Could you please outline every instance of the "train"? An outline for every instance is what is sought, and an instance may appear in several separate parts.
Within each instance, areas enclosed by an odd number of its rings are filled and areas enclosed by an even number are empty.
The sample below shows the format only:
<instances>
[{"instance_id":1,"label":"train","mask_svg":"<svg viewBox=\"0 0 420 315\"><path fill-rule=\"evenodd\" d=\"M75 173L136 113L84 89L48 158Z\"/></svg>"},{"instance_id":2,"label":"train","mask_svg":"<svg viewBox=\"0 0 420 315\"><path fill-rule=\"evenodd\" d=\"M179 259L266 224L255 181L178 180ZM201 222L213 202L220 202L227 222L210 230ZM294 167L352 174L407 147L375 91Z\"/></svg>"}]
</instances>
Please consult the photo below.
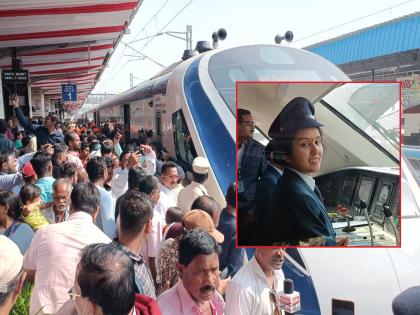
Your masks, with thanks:
<instances>
[{"instance_id":1,"label":"train","mask_svg":"<svg viewBox=\"0 0 420 315\"><path fill-rule=\"evenodd\" d=\"M354 187L352 191L363 191L362 187L372 187L369 197L381 196L382 187L388 187L387 199L392 200L390 206L395 216L399 211L399 200L401 200L400 231L400 243L396 238L385 248L287 248L283 270L286 277L294 280L296 290L301 293L301 314L392 314L391 304L393 298L406 288L420 284L420 238L415 236L420 227L420 194L415 172L404 156L399 153L399 132L395 143L391 143L391 147L378 146L372 137L364 137L363 133L369 126L354 126L354 122L343 114L340 108L331 108L323 97L350 80L339 68L320 56L304 50L280 45L248 45L232 48L211 50L183 61L177 62L157 75L135 87L111 98L85 115L94 115L97 123L111 120L124 125L126 138L135 137L139 130L154 130L154 135L181 164L189 165L196 154L208 158L211 168L206 186L210 194L224 205L224 195L230 183L235 182L236 150L236 122L237 82L286 82L294 81L329 82L329 86L310 95L316 103L317 113L333 113L334 118L328 121L342 131L338 135L327 129L325 135L331 144L321 170L316 179L327 190L332 180L340 180L339 189L333 197L345 203L347 195L341 196L345 187ZM268 107L261 103L238 104L250 108L258 127L255 137L266 143L269 123L281 109L280 105ZM293 87L284 83L260 100L273 105L273 100L288 99L295 93ZM333 300L343 301L353 311L341 307L339 303L333 306ZM376 210L373 198L368 206L372 216ZM348 202L350 207L355 206L354 194ZM382 216L383 210L378 207L378 216ZM347 141L345 145L339 145L342 140Z\"/></svg>"}]
</instances>

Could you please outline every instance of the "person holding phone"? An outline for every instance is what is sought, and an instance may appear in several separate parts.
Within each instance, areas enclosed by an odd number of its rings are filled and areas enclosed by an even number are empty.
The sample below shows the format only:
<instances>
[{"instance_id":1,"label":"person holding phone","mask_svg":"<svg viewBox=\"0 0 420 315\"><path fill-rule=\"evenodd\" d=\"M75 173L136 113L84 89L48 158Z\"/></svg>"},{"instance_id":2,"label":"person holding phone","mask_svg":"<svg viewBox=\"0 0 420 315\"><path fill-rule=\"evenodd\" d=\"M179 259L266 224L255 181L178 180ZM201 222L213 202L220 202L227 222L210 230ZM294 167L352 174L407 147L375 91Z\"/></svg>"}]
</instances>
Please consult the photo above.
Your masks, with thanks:
<instances>
[{"instance_id":1,"label":"person holding phone","mask_svg":"<svg viewBox=\"0 0 420 315\"><path fill-rule=\"evenodd\" d=\"M64 143L64 136L61 132L57 130L57 125L59 124L59 120L58 116L50 113L45 120L44 126L40 125L32 124L25 118L19 106L19 98L16 94L12 100L12 106L14 107L16 115L20 123L25 130L35 135L37 139L38 148L45 144Z\"/></svg>"},{"instance_id":2,"label":"person holding phone","mask_svg":"<svg viewBox=\"0 0 420 315\"><path fill-rule=\"evenodd\" d=\"M297 97L289 102L275 119L270 127L268 134L274 139L279 163L284 166L284 171L275 188L272 199L267 221L268 241L271 245L327 245L331 246L340 245L347 245L349 239L345 238L336 239L333 227L327 215L320 192L310 174L320 171L324 151L324 147L321 129L323 125L314 118L315 111L314 106L309 100L302 97Z\"/></svg>"}]
</instances>

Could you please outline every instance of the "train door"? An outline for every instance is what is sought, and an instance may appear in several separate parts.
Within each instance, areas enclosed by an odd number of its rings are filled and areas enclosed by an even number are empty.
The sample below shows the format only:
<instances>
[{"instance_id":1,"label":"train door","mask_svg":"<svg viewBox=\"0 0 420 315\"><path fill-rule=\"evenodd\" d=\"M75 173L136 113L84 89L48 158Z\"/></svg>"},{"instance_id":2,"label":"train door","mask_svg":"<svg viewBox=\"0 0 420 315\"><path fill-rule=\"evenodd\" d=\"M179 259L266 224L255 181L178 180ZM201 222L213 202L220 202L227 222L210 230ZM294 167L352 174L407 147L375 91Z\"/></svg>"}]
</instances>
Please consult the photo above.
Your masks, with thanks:
<instances>
[{"instance_id":1,"label":"train door","mask_svg":"<svg viewBox=\"0 0 420 315\"><path fill-rule=\"evenodd\" d=\"M129 143L130 139L130 104L124 104L123 107L123 111L124 129L124 141L125 143Z\"/></svg>"},{"instance_id":2,"label":"train door","mask_svg":"<svg viewBox=\"0 0 420 315\"><path fill-rule=\"evenodd\" d=\"M157 141L161 142L162 124L162 118L161 111L156 111L155 118L156 119L155 124L155 128Z\"/></svg>"},{"instance_id":3,"label":"train door","mask_svg":"<svg viewBox=\"0 0 420 315\"><path fill-rule=\"evenodd\" d=\"M179 110L172 115L173 136L175 147L175 151L177 158L177 163L187 170L191 169L192 161L197 155L194 145L183 114L181 110Z\"/></svg>"}]
</instances>

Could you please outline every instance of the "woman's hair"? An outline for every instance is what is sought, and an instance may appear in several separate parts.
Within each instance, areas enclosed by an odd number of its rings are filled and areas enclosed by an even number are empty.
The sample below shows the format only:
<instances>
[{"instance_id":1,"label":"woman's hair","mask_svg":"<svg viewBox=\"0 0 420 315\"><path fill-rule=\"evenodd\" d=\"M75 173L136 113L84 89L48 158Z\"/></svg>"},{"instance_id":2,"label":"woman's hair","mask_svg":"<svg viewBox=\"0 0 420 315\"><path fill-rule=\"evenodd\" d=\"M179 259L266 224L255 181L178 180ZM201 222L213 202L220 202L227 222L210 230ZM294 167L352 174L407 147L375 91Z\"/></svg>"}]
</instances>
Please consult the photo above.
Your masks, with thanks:
<instances>
[{"instance_id":1,"label":"woman's hair","mask_svg":"<svg viewBox=\"0 0 420 315\"><path fill-rule=\"evenodd\" d=\"M298 130L294 130L289 133L287 133L283 136L279 138L272 139L269 144L270 145L268 149L266 149L266 154L271 154L272 159L275 163L286 166L288 164L286 161L286 156L291 157L292 155L292 143L299 129ZM320 127L317 127L320 134L321 138L322 145L324 146L323 141L323 135L322 131Z\"/></svg>"},{"instance_id":2,"label":"woman's hair","mask_svg":"<svg viewBox=\"0 0 420 315\"><path fill-rule=\"evenodd\" d=\"M40 196L42 192L40 188L34 184L28 183L29 184L25 184L22 188L19 195L21 201L23 205L26 205L28 201L31 201L39 197L41 197Z\"/></svg>"},{"instance_id":3,"label":"woman's hair","mask_svg":"<svg viewBox=\"0 0 420 315\"><path fill-rule=\"evenodd\" d=\"M8 191L0 191L0 205L4 206L8 208L7 213L8 216L14 219L18 219L21 215L22 211L22 206L19 198L14 192Z\"/></svg>"}]
</instances>

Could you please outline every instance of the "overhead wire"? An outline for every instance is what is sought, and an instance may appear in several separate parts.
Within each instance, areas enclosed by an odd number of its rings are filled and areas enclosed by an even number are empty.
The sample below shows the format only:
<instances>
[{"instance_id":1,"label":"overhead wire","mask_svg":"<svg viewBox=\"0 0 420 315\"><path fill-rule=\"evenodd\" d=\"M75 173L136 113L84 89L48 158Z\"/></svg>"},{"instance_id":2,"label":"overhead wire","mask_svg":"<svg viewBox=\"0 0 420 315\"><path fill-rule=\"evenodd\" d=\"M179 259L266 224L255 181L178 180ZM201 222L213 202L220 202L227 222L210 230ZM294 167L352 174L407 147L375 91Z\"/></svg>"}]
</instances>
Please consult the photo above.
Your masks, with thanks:
<instances>
[{"instance_id":1,"label":"overhead wire","mask_svg":"<svg viewBox=\"0 0 420 315\"><path fill-rule=\"evenodd\" d=\"M176 13L169 21L169 22L164 25L157 33L159 33L163 31L169 24L183 12L194 0L190 0L187 4ZM155 63L159 64L161 66L159 63L149 57L148 57L141 53L141 51L156 37L152 37L150 41L147 42L144 46L137 50L125 43L121 41L121 43L125 45L124 49L125 48L127 47L140 54L144 56L148 59ZM121 70L128 64L128 60L118 69L117 73L114 74L109 76L104 84L103 83L102 89L106 88L112 80L111 79L121 72ZM136 36L138 36L152 20L154 18L152 17L143 28ZM167 0L164 4L158 11L159 12L166 4L170 0Z\"/></svg>"}]
</instances>

